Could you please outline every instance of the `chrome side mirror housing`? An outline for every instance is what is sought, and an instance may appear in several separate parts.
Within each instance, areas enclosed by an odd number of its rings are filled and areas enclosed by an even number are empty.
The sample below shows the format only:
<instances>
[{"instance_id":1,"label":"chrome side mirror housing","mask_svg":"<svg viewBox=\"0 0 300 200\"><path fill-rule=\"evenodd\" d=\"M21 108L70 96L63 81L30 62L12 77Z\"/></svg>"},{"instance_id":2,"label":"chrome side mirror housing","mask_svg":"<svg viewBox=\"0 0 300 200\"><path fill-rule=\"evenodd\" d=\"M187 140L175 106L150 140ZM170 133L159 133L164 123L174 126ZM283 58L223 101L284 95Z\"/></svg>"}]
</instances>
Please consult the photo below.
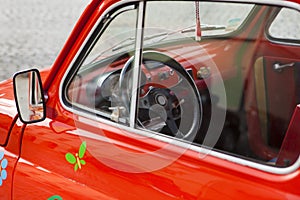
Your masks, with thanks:
<instances>
[{"instance_id":1,"label":"chrome side mirror housing","mask_svg":"<svg viewBox=\"0 0 300 200\"><path fill-rule=\"evenodd\" d=\"M27 124L42 121L45 119L46 115L45 105L45 101L42 86L41 77L39 71L36 69L29 69L31 70L22 71L15 74L13 78L14 92L16 104L19 116L22 122Z\"/></svg>"}]
</instances>

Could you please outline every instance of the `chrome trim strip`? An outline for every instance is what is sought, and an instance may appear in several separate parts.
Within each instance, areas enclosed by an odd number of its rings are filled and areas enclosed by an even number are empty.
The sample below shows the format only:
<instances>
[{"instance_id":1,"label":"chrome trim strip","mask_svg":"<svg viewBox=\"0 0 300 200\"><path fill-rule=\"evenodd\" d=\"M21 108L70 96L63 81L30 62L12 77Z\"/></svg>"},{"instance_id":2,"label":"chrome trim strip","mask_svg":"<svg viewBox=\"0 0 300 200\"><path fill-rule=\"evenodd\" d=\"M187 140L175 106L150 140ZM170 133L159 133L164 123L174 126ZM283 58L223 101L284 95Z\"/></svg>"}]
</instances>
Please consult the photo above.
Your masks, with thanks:
<instances>
[{"instance_id":1,"label":"chrome trim strip","mask_svg":"<svg viewBox=\"0 0 300 200\"><path fill-rule=\"evenodd\" d=\"M145 5L145 1L141 1L139 4L138 12L137 29L136 36L135 53L134 64L132 77L133 87L131 93L130 113L129 122L130 127L135 128L136 116L137 101L138 95L138 85L140 77L140 67L142 56L143 45L144 21Z\"/></svg>"},{"instance_id":2,"label":"chrome trim strip","mask_svg":"<svg viewBox=\"0 0 300 200\"><path fill-rule=\"evenodd\" d=\"M283 0L208 0L211 2L217 2L240 3L259 4L264 4L272 6L280 6L292 8L297 10L300 11L300 4Z\"/></svg>"},{"instance_id":3,"label":"chrome trim strip","mask_svg":"<svg viewBox=\"0 0 300 200\"><path fill-rule=\"evenodd\" d=\"M65 73L61 81L59 89L59 99L61 104L63 108L77 115L80 120L81 116L89 119L96 120L98 122L103 123L135 133L144 136L154 138L158 140L163 142L170 143L175 138L171 138L165 135L159 135L156 133L149 133L148 131L144 130L135 129L127 126L118 124L109 120L97 117L96 119L93 118L94 115L76 110L71 108L64 104L62 96L64 91L62 87L64 82L66 81L66 78L74 64L80 53L96 28L103 19L105 15L115 8L125 3L138 2L137 0L124 0L126 1L121 1L113 5L100 17L98 21L94 26L85 40L77 53L74 57L68 68ZM209 155L231 162L266 172L282 175L291 173L295 171L299 168L300 164L300 156L294 164L288 167L284 168L275 167L262 164L247 160L241 158L218 152L206 149L206 148L193 145L187 143L183 141L178 141L175 145L192 150L199 153L199 159L201 159L201 155ZM282 6L292 8L300 11L300 4L285 1L277 0L274 1L270 0L227 0L217 1L211 0L211 2L225 2L242 3L265 4L277 6Z\"/></svg>"}]
</instances>

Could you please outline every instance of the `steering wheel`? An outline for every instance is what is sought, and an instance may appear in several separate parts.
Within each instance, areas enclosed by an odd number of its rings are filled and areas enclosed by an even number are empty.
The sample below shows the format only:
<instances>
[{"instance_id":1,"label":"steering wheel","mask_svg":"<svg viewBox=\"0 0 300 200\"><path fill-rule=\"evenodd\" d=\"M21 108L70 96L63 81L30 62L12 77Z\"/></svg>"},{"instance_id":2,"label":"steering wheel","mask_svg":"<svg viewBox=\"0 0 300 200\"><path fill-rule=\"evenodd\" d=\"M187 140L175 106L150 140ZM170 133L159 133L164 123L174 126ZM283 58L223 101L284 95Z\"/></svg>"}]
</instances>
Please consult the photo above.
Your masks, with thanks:
<instances>
[{"instance_id":1,"label":"steering wheel","mask_svg":"<svg viewBox=\"0 0 300 200\"><path fill-rule=\"evenodd\" d=\"M160 64L157 68L167 67L170 68L169 72L170 76L175 74L178 76L178 80L176 84L171 86L162 84L163 81L157 82L152 85L149 83L151 78L147 77L147 85L151 85L146 93L139 97L138 105L137 122L138 125L144 128L167 134L179 138L192 141L200 127L202 118L202 107L200 95L190 74L174 59L162 53L154 51L144 51L142 54L142 63L152 61ZM121 72L119 80L120 97L127 112L129 114L132 88L131 79L132 81L131 74L134 57L132 56L125 64ZM139 92L145 83L141 83L137 91L139 95Z\"/></svg>"}]
</instances>

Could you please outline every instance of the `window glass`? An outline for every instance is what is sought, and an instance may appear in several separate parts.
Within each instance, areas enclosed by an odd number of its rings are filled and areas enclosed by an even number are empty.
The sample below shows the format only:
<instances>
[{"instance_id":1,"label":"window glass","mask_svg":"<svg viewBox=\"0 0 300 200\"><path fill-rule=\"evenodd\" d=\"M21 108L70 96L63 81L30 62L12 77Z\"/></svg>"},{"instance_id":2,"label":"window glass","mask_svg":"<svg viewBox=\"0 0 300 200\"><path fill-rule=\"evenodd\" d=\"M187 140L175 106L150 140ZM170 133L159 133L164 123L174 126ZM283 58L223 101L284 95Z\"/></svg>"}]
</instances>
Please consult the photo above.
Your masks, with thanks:
<instances>
[{"instance_id":1,"label":"window glass","mask_svg":"<svg viewBox=\"0 0 300 200\"><path fill-rule=\"evenodd\" d=\"M237 74L228 81L222 77L224 71L231 70L238 73L239 69L229 64L234 60L234 54L229 53L238 50L232 47L243 43L236 43L240 38L234 39L232 33L241 28L254 6L253 4L242 4L184 1L179 2L169 1L147 2L145 16L144 39L144 48L142 59L137 117L137 128L158 132L200 145L234 153L236 141L240 134L237 120L241 111L239 109L242 96L243 77ZM222 64L214 60L221 60L225 58L222 54L227 46L229 56L223 66L218 66ZM200 28L200 38L194 37L197 33L197 24ZM222 137L227 131L227 138L218 140ZM218 39L221 34L226 39ZM228 91L236 95L227 95Z\"/></svg>"},{"instance_id":2,"label":"window glass","mask_svg":"<svg viewBox=\"0 0 300 200\"><path fill-rule=\"evenodd\" d=\"M162 2L149 2L147 5L147 10L145 18L145 22L147 27L155 28L155 30L151 29L145 29L146 41L150 43L154 40L159 40L170 39L180 37L191 37L195 36L196 20L198 17L201 28L201 36L222 35L236 31L244 21L253 7L253 5L241 4L220 3L204 2L200 2L198 7L196 7L196 3L192 1L188 2Z\"/></svg>"},{"instance_id":3,"label":"window glass","mask_svg":"<svg viewBox=\"0 0 300 200\"><path fill-rule=\"evenodd\" d=\"M112 14L107 18L107 22L108 26L105 30L101 35L101 39L97 41L95 45L89 55L85 60L84 66L95 62L106 57L117 54L119 52L123 52L127 50L131 50L134 48L135 40L136 16L136 11L133 6L128 6L130 7L125 7L121 9L116 13Z\"/></svg>"},{"instance_id":4,"label":"window glass","mask_svg":"<svg viewBox=\"0 0 300 200\"><path fill-rule=\"evenodd\" d=\"M200 2L199 6L194 2L174 2L152 1L147 3L145 17L142 60L136 124L136 128L156 132L192 143L197 146L203 146L210 149L267 165L276 166L288 166L296 160L289 160L288 164L282 164L281 147L296 105L295 90L276 90L285 87L295 88L297 84L296 79L290 78L289 81L284 81L287 77L295 77L295 73L292 68L288 68L281 72L273 69L273 62L293 63L296 55L287 53L294 50L286 49L286 53L280 55L290 59L283 60L275 55L277 51L258 42L262 39L265 28L262 24L266 23L272 11L276 11L278 7L258 6L247 4L208 2ZM195 37L198 11L201 30L200 38ZM259 24L251 21L259 13L261 14ZM249 32L247 25L254 27ZM268 57L271 53L274 57ZM295 152L296 156L300 152ZM262 48L260 52L256 51Z\"/></svg>"},{"instance_id":5,"label":"window glass","mask_svg":"<svg viewBox=\"0 0 300 200\"><path fill-rule=\"evenodd\" d=\"M269 33L273 38L295 40L299 42L300 40L300 23L299 25L300 16L299 12L295 11L295 10L283 8L278 14L272 23L269 29Z\"/></svg>"},{"instance_id":6,"label":"window glass","mask_svg":"<svg viewBox=\"0 0 300 200\"><path fill-rule=\"evenodd\" d=\"M137 10L134 5L121 8L117 12L107 15L101 31L102 32L99 39L95 41L91 51L69 85L67 94L68 100L73 106L78 107L96 114L110 120L121 123L128 124L130 99L126 98L120 98L120 93L125 91L120 89L119 83L120 75L127 61L134 52L135 37L136 31ZM127 87L126 95L130 95L131 88Z\"/></svg>"}]
</instances>

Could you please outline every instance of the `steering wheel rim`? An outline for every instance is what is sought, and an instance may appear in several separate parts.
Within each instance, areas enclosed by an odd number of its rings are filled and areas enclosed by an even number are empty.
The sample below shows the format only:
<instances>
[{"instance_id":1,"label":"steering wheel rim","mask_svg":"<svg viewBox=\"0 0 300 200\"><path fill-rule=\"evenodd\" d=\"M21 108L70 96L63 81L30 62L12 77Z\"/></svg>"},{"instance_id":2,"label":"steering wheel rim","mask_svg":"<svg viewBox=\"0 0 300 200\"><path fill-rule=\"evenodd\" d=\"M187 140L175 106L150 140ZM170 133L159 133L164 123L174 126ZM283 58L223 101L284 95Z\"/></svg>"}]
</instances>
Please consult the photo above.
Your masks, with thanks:
<instances>
[{"instance_id":1,"label":"steering wheel rim","mask_svg":"<svg viewBox=\"0 0 300 200\"><path fill-rule=\"evenodd\" d=\"M192 116L191 118L193 121L190 128L188 132L183 134L180 130L180 127L178 128L176 133L172 133L173 136L183 139L191 141L195 138L197 132L200 128L202 120L202 107L201 98L198 90L194 82L192 77L190 75L181 64L169 56L165 54L155 51L144 51L142 54L142 61L146 61L149 60L159 62L179 73L182 78L188 83L194 95L194 103L197 105L193 105L193 110L188 115ZM128 85L126 82L126 75L132 67L134 56L133 56L128 59L123 68L120 74L119 83L120 98L124 105L125 109L129 112L130 106L130 96L128 93ZM174 123L170 122L172 123L167 126L173 126L173 132L174 130Z\"/></svg>"}]
</instances>

